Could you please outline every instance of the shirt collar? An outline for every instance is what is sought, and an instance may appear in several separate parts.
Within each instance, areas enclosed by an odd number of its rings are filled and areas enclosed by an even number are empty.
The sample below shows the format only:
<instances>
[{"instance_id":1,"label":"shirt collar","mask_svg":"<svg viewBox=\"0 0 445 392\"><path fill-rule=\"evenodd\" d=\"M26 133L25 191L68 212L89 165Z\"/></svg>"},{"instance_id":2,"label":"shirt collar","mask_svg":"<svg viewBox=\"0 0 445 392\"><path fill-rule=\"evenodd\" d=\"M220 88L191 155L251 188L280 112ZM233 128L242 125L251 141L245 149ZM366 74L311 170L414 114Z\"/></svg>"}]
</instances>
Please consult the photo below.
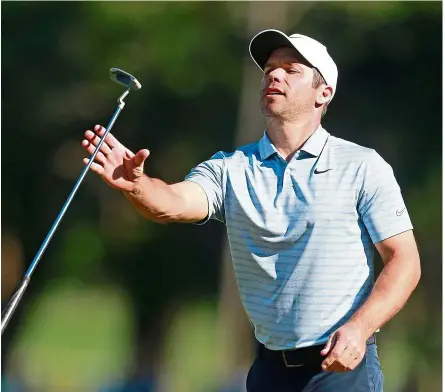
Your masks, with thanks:
<instances>
[{"instance_id":1,"label":"shirt collar","mask_svg":"<svg viewBox=\"0 0 445 392\"><path fill-rule=\"evenodd\" d=\"M279 154L278 153L278 152L268 137L268 136L265 130L262 138L260 139L259 144L259 151L261 160L265 160L275 153Z\"/></svg>"},{"instance_id":2,"label":"shirt collar","mask_svg":"<svg viewBox=\"0 0 445 392\"><path fill-rule=\"evenodd\" d=\"M319 156L324 146L329 134L320 124L317 129L309 138L300 149L314 156Z\"/></svg>"},{"instance_id":3,"label":"shirt collar","mask_svg":"<svg viewBox=\"0 0 445 392\"><path fill-rule=\"evenodd\" d=\"M315 156L319 156L328 137L329 133L320 125L316 130L309 138L301 148L301 150L306 152L311 155ZM259 152L261 160L265 160L275 153L279 154L275 147L268 137L265 130L263 137L259 140Z\"/></svg>"}]
</instances>

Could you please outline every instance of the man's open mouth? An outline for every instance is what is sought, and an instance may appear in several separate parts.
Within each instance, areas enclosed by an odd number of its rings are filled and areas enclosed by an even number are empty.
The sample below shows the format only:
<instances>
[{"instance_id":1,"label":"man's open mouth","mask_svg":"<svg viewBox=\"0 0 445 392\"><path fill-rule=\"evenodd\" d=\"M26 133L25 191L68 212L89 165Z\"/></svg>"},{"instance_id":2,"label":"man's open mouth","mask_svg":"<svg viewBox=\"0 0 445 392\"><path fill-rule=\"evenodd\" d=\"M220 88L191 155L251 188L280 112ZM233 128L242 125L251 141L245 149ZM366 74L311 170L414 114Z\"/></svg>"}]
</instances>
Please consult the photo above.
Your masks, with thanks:
<instances>
[{"instance_id":1,"label":"man's open mouth","mask_svg":"<svg viewBox=\"0 0 445 392\"><path fill-rule=\"evenodd\" d=\"M265 94L266 96L277 95L284 95L284 92L281 90L277 88L268 88L265 90Z\"/></svg>"}]
</instances>

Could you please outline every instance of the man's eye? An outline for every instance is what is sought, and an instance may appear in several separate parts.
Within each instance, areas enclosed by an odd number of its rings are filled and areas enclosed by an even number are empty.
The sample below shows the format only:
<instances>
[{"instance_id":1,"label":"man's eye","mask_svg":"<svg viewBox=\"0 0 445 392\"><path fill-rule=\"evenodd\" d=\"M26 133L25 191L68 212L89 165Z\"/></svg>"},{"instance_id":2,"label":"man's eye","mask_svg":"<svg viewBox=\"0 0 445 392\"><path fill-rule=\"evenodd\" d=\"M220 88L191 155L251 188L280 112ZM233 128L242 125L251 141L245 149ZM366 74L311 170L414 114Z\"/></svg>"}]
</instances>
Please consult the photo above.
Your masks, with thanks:
<instances>
[{"instance_id":1,"label":"man's eye","mask_svg":"<svg viewBox=\"0 0 445 392\"><path fill-rule=\"evenodd\" d=\"M288 71L287 72L292 74L297 73L299 73L299 70L295 69L288 69Z\"/></svg>"}]
</instances>

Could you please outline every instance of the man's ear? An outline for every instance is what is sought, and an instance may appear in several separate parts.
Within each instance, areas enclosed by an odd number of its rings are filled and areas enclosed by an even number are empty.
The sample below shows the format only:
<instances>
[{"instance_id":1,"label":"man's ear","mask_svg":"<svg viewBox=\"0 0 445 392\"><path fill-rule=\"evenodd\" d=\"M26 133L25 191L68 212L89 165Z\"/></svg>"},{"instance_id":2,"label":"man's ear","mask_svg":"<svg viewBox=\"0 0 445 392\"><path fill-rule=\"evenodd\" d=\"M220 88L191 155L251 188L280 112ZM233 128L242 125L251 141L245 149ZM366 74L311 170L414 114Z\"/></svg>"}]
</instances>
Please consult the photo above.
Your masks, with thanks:
<instances>
[{"instance_id":1,"label":"man's ear","mask_svg":"<svg viewBox=\"0 0 445 392\"><path fill-rule=\"evenodd\" d=\"M316 104L318 105L322 105L329 102L332 98L333 90L331 86L328 86L324 85L323 88L318 91L316 99Z\"/></svg>"}]
</instances>

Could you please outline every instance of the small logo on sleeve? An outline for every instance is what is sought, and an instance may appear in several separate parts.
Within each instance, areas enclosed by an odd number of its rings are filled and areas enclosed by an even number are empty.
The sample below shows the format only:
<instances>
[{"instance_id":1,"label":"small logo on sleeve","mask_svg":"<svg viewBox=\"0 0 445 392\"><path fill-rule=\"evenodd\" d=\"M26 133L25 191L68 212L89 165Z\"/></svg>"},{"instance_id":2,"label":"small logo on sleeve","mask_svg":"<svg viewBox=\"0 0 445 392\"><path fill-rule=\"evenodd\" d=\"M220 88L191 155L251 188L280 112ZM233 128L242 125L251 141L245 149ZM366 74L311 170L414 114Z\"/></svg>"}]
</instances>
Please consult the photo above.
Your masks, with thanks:
<instances>
[{"instance_id":1,"label":"small logo on sleeve","mask_svg":"<svg viewBox=\"0 0 445 392\"><path fill-rule=\"evenodd\" d=\"M397 214L395 215L400 216L405 212L406 208L401 209L403 210L398 210L397 208L396 213Z\"/></svg>"}]
</instances>

